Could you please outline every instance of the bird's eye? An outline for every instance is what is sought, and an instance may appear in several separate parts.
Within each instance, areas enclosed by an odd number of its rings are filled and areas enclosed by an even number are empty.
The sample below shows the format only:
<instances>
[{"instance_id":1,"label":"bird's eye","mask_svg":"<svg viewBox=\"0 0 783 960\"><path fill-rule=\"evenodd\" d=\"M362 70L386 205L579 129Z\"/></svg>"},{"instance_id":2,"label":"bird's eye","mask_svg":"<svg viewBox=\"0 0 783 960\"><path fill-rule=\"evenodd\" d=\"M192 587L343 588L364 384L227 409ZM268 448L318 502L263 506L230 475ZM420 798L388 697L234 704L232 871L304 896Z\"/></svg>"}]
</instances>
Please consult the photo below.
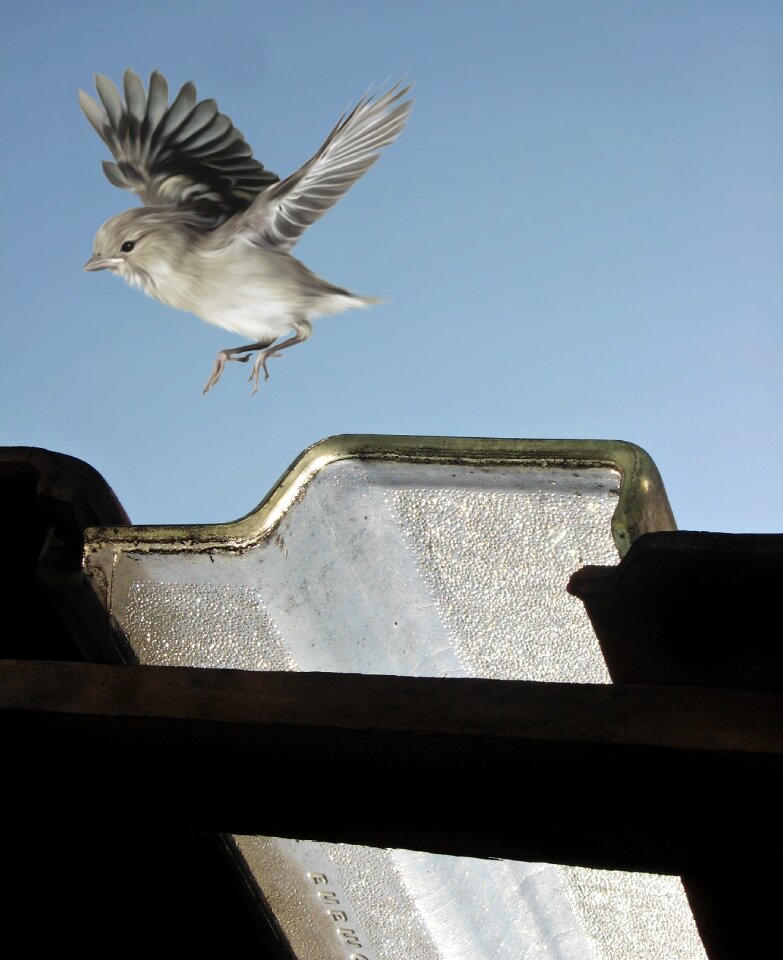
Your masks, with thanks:
<instances>
[{"instance_id":1,"label":"bird's eye","mask_svg":"<svg viewBox=\"0 0 783 960\"><path fill-rule=\"evenodd\" d=\"M134 248L135 244L133 241L125 241L121 246L121 251L127 253L131 252Z\"/></svg>"}]
</instances>

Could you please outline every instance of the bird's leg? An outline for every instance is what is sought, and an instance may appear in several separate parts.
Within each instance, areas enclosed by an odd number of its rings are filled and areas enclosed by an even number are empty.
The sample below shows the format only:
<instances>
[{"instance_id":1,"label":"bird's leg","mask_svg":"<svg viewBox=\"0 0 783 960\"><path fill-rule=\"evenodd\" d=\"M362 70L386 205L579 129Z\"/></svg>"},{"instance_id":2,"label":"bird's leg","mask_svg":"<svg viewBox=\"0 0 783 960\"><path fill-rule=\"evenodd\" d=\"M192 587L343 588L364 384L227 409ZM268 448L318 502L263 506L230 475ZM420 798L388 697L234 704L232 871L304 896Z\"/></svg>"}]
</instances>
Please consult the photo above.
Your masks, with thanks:
<instances>
[{"instance_id":1,"label":"bird's leg","mask_svg":"<svg viewBox=\"0 0 783 960\"><path fill-rule=\"evenodd\" d=\"M209 378L203 390L204 395L217 383L221 376L226 362L228 361L247 362L252 352L268 347L271 341L267 340L243 346L221 350L217 355Z\"/></svg>"},{"instance_id":2,"label":"bird's leg","mask_svg":"<svg viewBox=\"0 0 783 960\"><path fill-rule=\"evenodd\" d=\"M262 350L257 356L248 382L254 382L253 396L257 392L259 385L260 370L263 369L265 382L270 378L266 363L268 359L280 357L280 351L308 339L312 332L312 324L306 320L301 320L293 325L294 335L286 340Z\"/></svg>"}]
</instances>

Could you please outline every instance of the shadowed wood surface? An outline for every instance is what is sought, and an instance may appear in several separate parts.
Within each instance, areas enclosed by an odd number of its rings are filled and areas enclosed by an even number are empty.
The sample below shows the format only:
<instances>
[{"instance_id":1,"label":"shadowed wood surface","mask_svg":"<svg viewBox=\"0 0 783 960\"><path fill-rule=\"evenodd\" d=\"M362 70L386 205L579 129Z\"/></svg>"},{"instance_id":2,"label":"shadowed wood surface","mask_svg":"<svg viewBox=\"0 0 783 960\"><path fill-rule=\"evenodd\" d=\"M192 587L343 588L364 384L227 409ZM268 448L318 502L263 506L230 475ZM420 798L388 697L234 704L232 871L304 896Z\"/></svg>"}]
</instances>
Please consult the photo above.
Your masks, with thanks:
<instances>
[{"instance_id":1,"label":"shadowed wood surface","mask_svg":"<svg viewBox=\"0 0 783 960\"><path fill-rule=\"evenodd\" d=\"M761 842L761 823L771 811L783 764L783 696L774 692L324 674L266 673L181 668L16 661L0 664L0 701L17 791L17 816L24 816L27 794L67 777L72 804L88 809L87 798L111 785L112 815L232 833L256 833L419 849L458 855L576 863L601 867L684 873Z\"/></svg>"}]
</instances>

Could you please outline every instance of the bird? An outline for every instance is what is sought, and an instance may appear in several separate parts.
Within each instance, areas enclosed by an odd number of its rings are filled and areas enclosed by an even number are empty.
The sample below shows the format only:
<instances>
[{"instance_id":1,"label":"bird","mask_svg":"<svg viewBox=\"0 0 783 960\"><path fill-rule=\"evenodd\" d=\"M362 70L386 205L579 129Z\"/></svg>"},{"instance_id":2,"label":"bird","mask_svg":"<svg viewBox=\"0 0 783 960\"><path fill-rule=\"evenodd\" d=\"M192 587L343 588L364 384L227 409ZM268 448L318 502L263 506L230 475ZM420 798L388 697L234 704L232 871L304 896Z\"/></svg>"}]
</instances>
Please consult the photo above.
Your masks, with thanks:
<instances>
[{"instance_id":1,"label":"bird","mask_svg":"<svg viewBox=\"0 0 783 960\"><path fill-rule=\"evenodd\" d=\"M146 92L140 77L128 68L123 77L124 101L117 87L105 76L97 75L94 82L100 103L81 89L78 96L81 109L117 162L103 161L104 174L113 185L135 192L144 204L108 219L96 232L92 255L83 266L86 271L109 270L164 304L185 311L253 342L219 351L203 391L204 395L218 382L228 361L246 362L256 354L249 380L257 393L261 371L269 379L267 361L310 337L314 317L381 302L322 279L289 253L306 229L327 212L377 160L381 150L395 139L406 124L413 101L408 95L412 85L400 82L363 95L352 109L345 110L314 156L283 180L259 162L242 134L211 98L199 101L193 81L186 82L169 104L169 85L161 72L152 71Z\"/></svg>"}]
</instances>

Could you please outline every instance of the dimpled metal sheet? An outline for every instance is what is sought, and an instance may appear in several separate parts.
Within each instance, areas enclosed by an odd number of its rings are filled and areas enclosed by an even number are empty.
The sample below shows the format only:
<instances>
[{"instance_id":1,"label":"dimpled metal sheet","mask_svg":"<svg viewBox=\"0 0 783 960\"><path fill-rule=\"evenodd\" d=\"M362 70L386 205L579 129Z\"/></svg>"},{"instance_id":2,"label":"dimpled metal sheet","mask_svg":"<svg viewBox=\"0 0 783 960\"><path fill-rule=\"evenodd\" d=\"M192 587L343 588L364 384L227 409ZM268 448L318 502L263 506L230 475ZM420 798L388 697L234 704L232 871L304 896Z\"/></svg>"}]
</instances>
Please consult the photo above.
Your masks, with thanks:
<instances>
[{"instance_id":1,"label":"dimpled metal sheet","mask_svg":"<svg viewBox=\"0 0 783 960\"><path fill-rule=\"evenodd\" d=\"M474 440L470 455L440 451L433 440L423 455L411 441L384 457L380 438L377 455L311 456L256 513L264 516L218 527L97 532L87 550L86 568L140 662L263 670L296 670L606 683L610 679L582 605L564 590L570 574L584 564L612 564L618 559L618 505L632 471L608 455L532 456L522 440L502 455ZM236 837L236 843L299 960L537 960L694 960L705 957L679 880L540 864L480 860L280 838ZM340 797L320 798L316 784L310 802L340 803Z\"/></svg>"}]
</instances>

